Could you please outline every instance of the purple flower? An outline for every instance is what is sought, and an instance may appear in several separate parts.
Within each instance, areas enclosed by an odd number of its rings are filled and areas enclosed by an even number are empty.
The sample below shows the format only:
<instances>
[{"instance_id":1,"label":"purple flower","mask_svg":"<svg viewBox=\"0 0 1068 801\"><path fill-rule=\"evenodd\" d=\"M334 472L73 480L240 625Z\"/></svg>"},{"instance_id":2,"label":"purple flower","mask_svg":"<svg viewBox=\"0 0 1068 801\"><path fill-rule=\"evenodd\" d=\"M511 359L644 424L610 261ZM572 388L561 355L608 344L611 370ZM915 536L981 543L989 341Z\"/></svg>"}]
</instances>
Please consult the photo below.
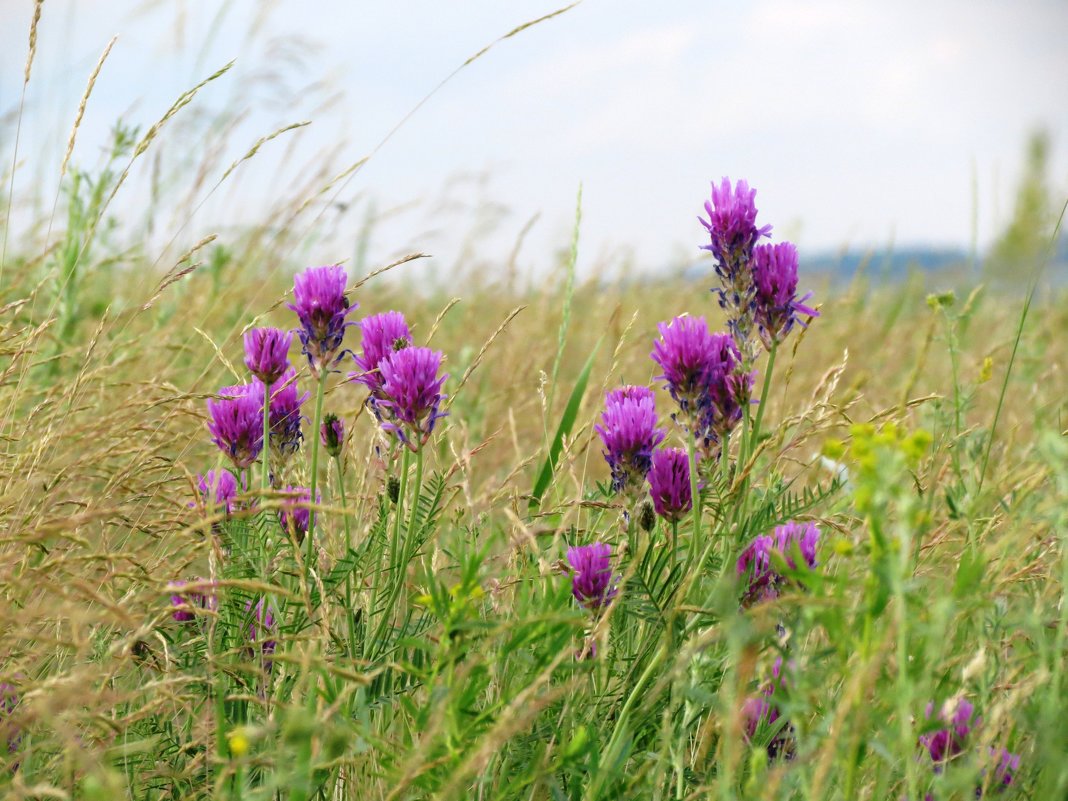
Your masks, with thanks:
<instances>
[{"instance_id":1,"label":"purple flower","mask_svg":"<svg viewBox=\"0 0 1068 801\"><path fill-rule=\"evenodd\" d=\"M358 323L361 330L361 353L353 357L358 370L349 374L349 379L362 384L371 391L373 397L382 391L383 378L379 371L379 364L394 352L412 346L411 332L403 314L397 311L389 311L384 313L368 316Z\"/></svg>"},{"instance_id":2,"label":"purple flower","mask_svg":"<svg viewBox=\"0 0 1068 801\"><path fill-rule=\"evenodd\" d=\"M19 728L11 719L20 702L20 698L16 687L9 683L0 681L0 747L6 747L7 752L11 754L16 752L21 742L21 733ZM13 770L17 769L16 765Z\"/></svg>"},{"instance_id":3,"label":"purple flower","mask_svg":"<svg viewBox=\"0 0 1068 801\"><path fill-rule=\"evenodd\" d=\"M244 335L245 364L252 374L265 384L270 384L278 380L289 367L288 353L293 334L276 328L257 328L249 331Z\"/></svg>"},{"instance_id":4,"label":"purple flower","mask_svg":"<svg viewBox=\"0 0 1068 801\"><path fill-rule=\"evenodd\" d=\"M753 320L753 287L751 261L753 249L759 239L770 235L771 226L756 227L755 190L750 189L746 181L739 181L732 191L730 180L725 177L718 188L713 183L711 201L704 203L709 220L700 220L710 235L710 244L703 247L714 255L721 286L713 291L719 296L719 304L727 313L729 330L733 333L749 364L755 356L751 339Z\"/></svg>"},{"instance_id":5,"label":"purple flower","mask_svg":"<svg viewBox=\"0 0 1068 801\"><path fill-rule=\"evenodd\" d=\"M781 713L773 697L777 688L785 687L785 682L781 677L782 659L780 656L773 665L773 680L766 682L758 695L750 696L744 703L741 711L744 729L743 735L747 744L752 745L758 738L758 732L776 730L766 746L769 757L774 759L781 755L788 759L792 757L794 746L793 731L789 724L779 724Z\"/></svg>"},{"instance_id":6,"label":"purple flower","mask_svg":"<svg viewBox=\"0 0 1068 801\"><path fill-rule=\"evenodd\" d=\"M973 723L974 706L965 699L960 699L952 710L942 709L938 717L949 726L918 737L920 744L926 748L936 766L936 771L940 772L943 764L949 760L960 755L965 750L969 733L979 722L977 718ZM929 720L932 716L935 707L932 703L928 703L925 715Z\"/></svg>"},{"instance_id":7,"label":"purple flower","mask_svg":"<svg viewBox=\"0 0 1068 801\"><path fill-rule=\"evenodd\" d=\"M270 442L272 453L276 454L284 464L292 454L299 450L302 438L301 425L301 406L309 398L309 393L300 394L296 382L297 374L295 368L289 368L271 387L269 412ZM254 381L262 397L263 384Z\"/></svg>"},{"instance_id":8,"label":"purple flower","mask_svg":"<svg viewBox=\"0 0 1068 801\"><path fill-rule=\"evenodd\" d=\"M1011 753L1006 749L996 749L991 747L989 751L991 758L997 762L994 771L994 786L999 790L1005 789L1013 784L1021 763L1021 756Z\"/></svg>"},{"instance_id":9,"label":"purple flower","mask_svg":"<svg viewBox=\"0 0 1068 801\"><path fill-rule=\"evenodd\" d=\"M339 357L345 330L351 323L346 322L346 317L357 308L358 304L350 304L345 294L347 274L340 265L308 268L294 277L294 303L287 306L298 315L301 327L297 331L313 374L319 378Z\"/></svg>"},{"instance_id":10,"label":"purple flower","mask_svg":"<svg viewBox=\"0 0 1068 801\"><path fill-rule=\"evenodd\" d=\"M343 421L334 414L328 413L325 417L321 426L320 435L321 442L326 451L330 456L335 458L339 456L343 447L345 435Z\"/></svg>"},{"instance_id":11,"label":"purple flower","mask_svg":"<svg viewBox=\"0 0 1068 801\"><path fill-rule=\"evenodd\" d=\"M199 500L203 507L209 510L215 510L222 506L227 514L231 514L233 501L237 493L237 483L235 477L227 470L217 470L211 469L206 474L197 476L197 487Z\"/></svg>"},{"instance_id":12,"label":"purple flower","mask_svg":"<svg viewBox=\"0 0 1068 801\"><path fill-rule=\"evenodd\" d=\"M676 448L664 448L653 452L651 468L648 478L653 504L656 513L670 522L677 522L692 509L689 460L686 452Z\"/></svg>"},{"instance_id":13,"label":"purple flower","mask_svg":"<svg viewBox=\"0 0 1068 801\"><path fill-rule=\"evenodd\" d=\"M268 656L274 653L277 644L273 637L276 625L275 618L265 599L261 597L253 607L252 599L246 602L245 611L249 618L246 633L248 643L254 647L249 649L250 655L255 656L254 646L260 642L259 649L263 655ZM270 666L270 661L266 661L266 667Z\"/></svg>"},{"instance_id":14,"label":"purple flower","mask_svg":"<svg viewBox=\"0 0 1068 801\"><path fill-rule=\"evenodd\" d=\"M776 528L773 536L757 536L743 552L737 561L737 574L746 579L746 589L743 596L743 606L749 606L757 602L777 597L786 579L776 571L772 563L771 552L776 552L786 563L791 570L799 568L794 555L799 551L807 567L814 569L817 565L817 551L819 532L815 524L790 522Z\"/></svg>"},{"instance_id":15,"label":"purple flower","mask_svg":"<svg viewBox=\"0 0 1068 801\"><path fill-rule=\"evenodd\" d=\"M298 541L302 543L309 527L311 512L311 496L309 488L289 486L285 489L286 497L279 510L279 521L283 529L289 532L292 525L292 532ZM317 492L317 502L321 502L321 494Z\"/></svg>"},{"instance_id":16,"label":"purple flower","mask_svg":"<svg viewBox=\"0 0 1068 801\"><path fill-rule=\"evenodd\" d=\"M263 395L262 386L255 383L220 388L217 398L207 399L207 407L209 418L208 427L214 443L227 455L238 469L245 469L255 462L263 445L262 412Z\"/></svg>"},{"instance_id":17,"label":"purple flower","mask_svg":"<svg viewBox=\"0 0 1068 801\"><path fill-rule=\"evenodd\" d=\"M651 357L664 372L656 378L664 381L667 389L680 408L683 416L682 425L706 444L721 442L740 421L749 398L754 376L741 372L741 356L731 335L724 333L711 333L703 317L680 316L666 323L657 324L660 338L655 341Z\"/></svg>"},{"instance_id":18,"label":"purple flower","mask_svg":"<svg viewBox=\"0 0 1068 801\"><path fill-rule=\"evenodd\" d=\"M717 272L729 285L735 280L732 271L744 267L754 246L761 237L769 237L772 228L769 224L757 229L756 222L755 189L750 189L746 180L739 180L733 190L729 178L724 177L718 187L712 182L711 199L703 204L709 220L698 218L710 235L710 244L701 248L711 252L718 262Z\"/></svg>"},{"instance_id":19,"label":"purple flower","mask_svg":"<svg viewBox=\"0 0 1068 801\"><path fill-rule=\"evenodd\" d=\"M382 379L381 400L377 402L383 429L395 433L400 441L413 451L417 451L428 441L438 419L446 415L439 409L446 396L440 391L449 374L437 376L444 354L424 347L407 347L390 354L378 364Z\"/></svg>"},{"instance_id":20,"label":"purple flower","mask_svg":"<svg viewBox=\"0 0 1068 801\"><path fill-rule=\"evenodd\" d=\"M600 424L594 426L604 445L603 454L611 469L613 492L637 491L644 483L652 464L653 450L664 440L664 432L657 428L657 418L653 390L640 386L623 386L607 393L605 408L602 414Z\"/></svg>"},{"instance_id":21,"label":"purple flower","mask_svg":"<svg viewBox=\"0 0 1068 801\"><path fill-rule=\"evenodd\" d=\"M796 294L798 275L798 255L796 247L792 243L783 242L773 245L760 245L753 250L752 271L754 290L753 304L754 316L762 342L768 350L785 338L796 324L806 325L799 319L803 314L812 317L818 316L818 312L803 303L811 293L798 300Z\"/></svg>"},{"instance_id":22,"label":"purple flower","mask_svg":"<svg viewBox=\"0 0 1068 801\"><path fill-rule=\"evenodd\" d=\"M616 584L619 578L613 576L610 562L611 546L596 541L593 545L570 547L567 552L567 562L572 571L572 594L581 606L596 611L606 606L617 594Z\"/></svg>"},{"instance_id":23,"label":"purple flower","mask_svg":"<svg viewBox=\"0 0 1068 801\"><path fill-rule=\"evenodd\" d=\"M209 610L213 611L217 609L217 599L213 590L215 582L206 582L207 591L195 590L184 590L188 583L184 581L176 581L171 583L170 588L173 593L170 599L171 604L175 609L172 614L173 619L178 622L186 622L194 620L197 616L196 610ZM205 580L198 577L193 581L201 585L205 584Z\"/></svg>"}]
</instances>

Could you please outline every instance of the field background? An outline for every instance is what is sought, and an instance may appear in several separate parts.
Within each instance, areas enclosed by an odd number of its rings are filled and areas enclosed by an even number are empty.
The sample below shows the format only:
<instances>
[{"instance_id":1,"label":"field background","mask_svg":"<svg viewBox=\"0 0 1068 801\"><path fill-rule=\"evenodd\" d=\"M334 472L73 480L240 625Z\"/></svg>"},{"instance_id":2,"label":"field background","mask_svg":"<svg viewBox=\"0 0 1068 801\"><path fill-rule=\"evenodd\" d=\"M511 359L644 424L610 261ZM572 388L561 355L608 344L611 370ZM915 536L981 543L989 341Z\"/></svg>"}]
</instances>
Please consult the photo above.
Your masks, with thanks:
<instances>
[{"instance_id":1,"label":"field background","mask_svg":"<svg viewBox=\"0 0 1068 801\"><path fill-rule=\"evenodd\" d=\"M1060 200L1046 181L1042 137L1035 138L1012 218L990 253L957 269L873 284L877 263L845 282L817 272L802 276L822 315L780 352L765 418L770 437L751 465L751 484L710 487L705 536L725 543L682 595L665 594L669 578L645 556L629 566L621 606L593 664L575 661L590 621L573 603L559 563L568 544L620 537L619 510L595 488L609 476L593 431L605 391L621 383L652 384L655 324L685 312L725 324L712 295L712 262L699 259L656 277L612 262L575 275L583 233L580 194L572 235L547 254L482 258L476 235L445 268L439 255L371 262L362 246L377 230L370 215L343 257L360 316L397 308L411 321L415 340L445 352L450 412L432 441L426 473L441 477L441 506L403 583L407 606L368 613L389 623L389 648L354 660L344 647L348 618L333 595L315 625L283 627L270 691L239 667L240 650L215 650L171 621L168 583L221 570L193 501L195 476L221 463L205 429L205 398L243 377L241 333L254 325L294 326L284 302L309 241L336 235L325 209L339 175L327 167L251 225L193 238L158 221L193 218L199 194L232 174L222 148L207 148L188 175L192 191L153 196L152 231L113 214L128 175L203 124L179 100L154 126L116 128L110 151L91 164L64 160L59 194L32 203L9 197L0 282L0 680L17 685L21 702L8 717L22 734L18 750L0 751L0 792L6 798L529 798L899 798L926 791L935 777L916 749L926 703L966 695L981 712L978 748L1009 747L1024 765L1005 797L1061 798L1068 789L1068 652L1068 443L1068 313L1055 261ZM325 403L351 430L342 462L325 464L318 568L326 576L343 555L346 516L355 542L371 542L389 475L397 475L356 386L333 381ZM719 572L725 557L791 509L823 530L820 576L773 607L742 614ZM797 667L788 707L799 743L795 760L769 762L740 738L739 702L770 674L780 622L788 628ZM872 464L855 448L856 423L929 432L932 446L911 462L892 441ZM535 478L586 365L589 380L544 502L527 509ZM234 599L269 590L296 600L315 590L287 573L280 555L270 576L228 577ZM936 783L937 798L968 798L989 775L978 757ZM873 611L870 592L887 569L888 602ZM889 557L872 546L872 526L893 532ZM270 140L237 155L243 169L255 170L257 151ZM265 536L251 517L236 524L246 536ZM306 448L290 479L307 484ZM848 467L850 483L835 486L836 458ZM662 391L657 403L666 424L670 399Z\"/></svg>"}]
</instances>

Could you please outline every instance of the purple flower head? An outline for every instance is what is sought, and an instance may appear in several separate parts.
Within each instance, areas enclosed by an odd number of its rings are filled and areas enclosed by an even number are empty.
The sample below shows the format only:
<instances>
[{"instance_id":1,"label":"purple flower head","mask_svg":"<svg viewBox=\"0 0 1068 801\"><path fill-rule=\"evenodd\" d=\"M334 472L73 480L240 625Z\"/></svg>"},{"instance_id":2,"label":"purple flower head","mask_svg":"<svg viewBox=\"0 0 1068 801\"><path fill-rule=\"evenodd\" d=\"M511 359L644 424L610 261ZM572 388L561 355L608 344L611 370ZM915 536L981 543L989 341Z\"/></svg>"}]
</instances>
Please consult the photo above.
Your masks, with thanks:
<instances>
[{"instance_id":1,"label":"purple flower head","mask_svg":"<svg viewBox=\"0 0 1068 801\"><path fill-rule=\"evenodd\" d=\"M762 237L769 237L771 230L770 224L757 229L756 223L757 211L755 204L756 189L750 189L746 180L739 180L733 190L729 178L724 177L718 187L712 182L711 199L703 204L709 220L698 217L710 236L710 244L701 248L711 252L719 264L717 271L724 280L731 284L734 277L731 271L743 267L757 241Z\"/></svg>"},{"instance_id":2,"label":"purple flower head","mask_svg":"<svg viewBox=\"0 0 1068 801\"><path fill-rule=\"evenodd\" d=\"M231 514L233 501L237 493L237 483L235 477L227 470L211 470L203 475L198 475L197 480L198 499L204 508L213 511L221 507L225 510L226 514Z\"/></svg>"},{"instance_id":3,"label":"purple flower head","mask_svg":"<svg viewBox=\"0 0 1068 801\"><path fill-rule=\"evenodd\" d=\"M246 602L245 611L249 618L246 633L248 642L251 646L248 651L251 655L255 654L254 646L260 642L259 650L263 655L268 656L274 653L277 644L273 637L276 626L275 618L265 599L261 597L253 607L252 599ZM268 661L265 666L269 667L271 663Z\"/></svg>"},{"instance_id":4,"label":"purple flower head","mask_svg":"<svg viewBox=\"0 0 1068 801\"><path fill-rule=\"evenodd\" d=\"M257 328L249 331L244 335L245 364L252 374L265 384L270 384L278 380L289 367L288 354L293 334L276 328Z\"/></svg>"},{"instance_id":5,"label":"purple flower head","mask_svg":"<svg viewBox=\"0 0 1068 801\"><path fill-rule=\"evenodd\" d=\"M382 392L383 378L379 371L379 364L394 352L412 346L411 332L403 314L397 311L389 311L384 313L368 316L358 323L361 330L361 353L353 357L358 370L349 374L349 379L362 384L368 388L374 396Z\"/></svg>"},{"instance_id":6,"label":"purple flower head","mask_svg":"<svg viewBox=\"0 0 1068 801\"><path fill-rule=\"evenodd\" d=\"M773 536L757 536L742 553L737 562L737 574L745 579L746 587L743 597L743 606L749 606L760 601L777 598L786 578L777 572L772 562L771 553L776 552L792 570L798 568L795 556L798 548L807 567L812 568L817 566L817 551L819 532L815 524L790 522L776 528Z\"/></svg>"},{"instance_id":7,"label":"purple flower head","mask_svg":"<svg viewBox=\"0 0 1068 801\"><path fill-rule=\"evenodd\" d=\"M689 460L686 452L676 448L657 449L653 454L651 468L648 478L653 504L656 513L670 522L677 522L692 509Z\"/></svg>"},{"instance_id":8,"label":"purple flower head","mask_svg":"<svg viewBox=\"0 0 1068 801\"><path fill-rule=\"evenodd\" d=\"M279 510L279 521L283 529L288 533L291 526L297 541L302 543L309 527L311 512L311 494L309 488L289 486L285 489L286 497ZM321 502L321 493L317 492L317 503Z\"/></svg>"},{"instance_id":9,"label":"purple flower head","mask_svg":"<svg viewBox=\"0 0 1068 801\"><path fill-rule=\"evenodd\" d=\"M606 393L606 406L599 425L594 426L604 445L603 454L611 469L613 491L617 493L628 491L637 491L644 483L652 464L653 450L664 440L664 432L656 427L657 423L654 394L649 388L637 386L625 386Z\"/></svg>"},{"instance_id":10,"label":"purple flower head","mask_svg":"<svg viewBox=\"0 0 1068 801\"><path fill-rule=\"evenodd\" d=\"M339 457L344 444L345 434L343 421L334 414L328 413L325 417L321 426L320 435L321 442L327 453L332 457Z\"/></svg>"},{"instance_id":11,"label":"purple flower head","mask_svg":"<svg viewBox=\"0 0 1068 801\"><path fill-rule=\"evenodd\" d=\"M6 747L6 751L10 754L16 753L21 742L21 733L19 727L11 720L20 702L20 697L17 689L14 685L0 680L0 747Z\"/></svg>"},{"instance_id":12,"label":"purple flower head","mask_svg":"<svg viewBox=\"0 0 1068 801\"><path fill-rule=\"evenodd\" d=\"M997 749L990 747L989 753L992 760L996 762L994 770L994 787L999 791L1011 786L1014 782L1021 763L1021 757L1003 748Z\"/></svg>"},{"instance_id":13,"label":"purple flower head","mask_svg":"<svg viewBox=\"0 0 1068 801\"><path fill-rule=\"evenodd\" d=\"M928 750L932 760L936 765L936 771L941 771L941 767L945 762L958 756L965 750L968 736L973 728L978 725L979 720L972 720L975 711L973 705L965 699L960 699L952 709L943 708L939 715L940 720L948 724L947 727L919 736L919 743ZM928 703L925 716L930 720L934 711L934 703Z\"/></svg>"},{"instance_id":14,"label":"purple flower head","mask_svg":"<svg viewBox=\"0 0 1068 801\"><path fill-rule=\"evenodd\" d=\"M747 744L752 745L761 730L776 731L766 746L769 757L774 759L781 755L788 759L792 757L794 748L794 737L791 725L778 723L782 715L774 698L775 691L785 686L785 682L781 677L782 658L780 656L773 665L773 679L765 683L761 689L759 695L751 696L744 702L741 712L744 730L743 735Z\"/></svg>"},{"instance_id":15,"label":"purple flower head","mask_svg":"<svg viewBox=\"0 0 1068 801\"><path fill-rule=\"evenodd\" d=\"M300 394L296 382L297 372L291 366L271 387L270 404L269 409L270 443L272 452L279 457L283 464L299 449L302 438L301 425L301 406L309 398L309 393ZM263 390L263 383L254 382L262 396Z\"/></svg>"},{"instance_id":16,"label":"purple flower head","mask_svg":"<svg viewBox=\"0 0 1068 801\"><path fill-rule=\"evenodd\" d=\"M749 398L753 380L752 374L741 372L741 356L732 336L725 333L711 333L704 318L683 316L657 325L661 337L655 342L651 356L664 372L656 379L665 381L666 388L679 406L684 418L682 425L707 443L721 441L740 421Z\"/></svg>"},{"instance_id":17,"label":"purple flower head","mask_svg":"<svg viewBox=\"0 0 1068 801\"><path fill-rule=\"evenodd\" d=\"M262 410L263 397L262 386L255 383L220 388L217 398L207 399L207 409L209 416L208 426L213 441L231 460L236 468L245 469L255 462L263 445Z\"/></svg>"},{"instance_id":18,"label":"purple flower head","mask_svg":"<svg viewBox=\"0 0 1068 801\"><path fill-rule=\"evenodd\" d=\"M206 582L207 590L186 590L187 582L183 581L175 581L168 586L172 593L170 599L171 605L175 608L171 615L176 622L186 622L194 620L197 616L196 609L216 611L218 602L213 590L214 582ZM193 580L198 584L205 584L205 580L199 577Z\"/></svg>"},{"instance_id":19,"label":"purple flower head","mask_svg":"<svg viewBox=\"0 0 1068 801\"><path fill-rule=\"evenodd\" d=\"M340 265L309 268L296 275L294 281L294 303L287 306L298 315L300 327L297 331L313 374L319 378L339 357L345 330L351 323L346 322L346 317L358 307L357 303L350 304L345 294L348 274Z\"/></svg>"},{"instance_id":20,"label":"purple flower head","mask_svg":"<svg viewBox=\"0 0 1068 801\"><path fill-rule=\"evenodd\" d=\"M438 419L446 415L439 409L446 396L440 391L449 374L438 375L443 357L442 352L423 347L407 347L390 354L378 364L382 379L381 393L383 398L378 403L384 430L393 432L410 450L417 451L428 441Z\"/></svg>"},{"instance_id":21,"label":"purple flower head","mask_svg":"<svg viewBox=\"0 0 1068 801\"><path fill-rule=\"evenodd\" d=\"M605 608L616 595L618 577L613 576L610 560L611 546L596 541L593 545L570 547L565 558L572 571L572 594L581 606L594 611Z\"/></svg>"},{"instance_id":22,"label":"purple flower head","mask_svg":"<svg viewBox=\"0 0 1068 801\"><path fill-rule=\"evenodd\" d=\"M760 245L753 250L752 269L754 290L753 305L754 318L762 341L768 350L785 338L796 324L806 325L800 319L802 315L813 317L818 316L818 312L803 303L812 295L797 299L796 294L798 275L798 255L796 247L790 241L776 244Z\"/></svg>"}]
</instances>

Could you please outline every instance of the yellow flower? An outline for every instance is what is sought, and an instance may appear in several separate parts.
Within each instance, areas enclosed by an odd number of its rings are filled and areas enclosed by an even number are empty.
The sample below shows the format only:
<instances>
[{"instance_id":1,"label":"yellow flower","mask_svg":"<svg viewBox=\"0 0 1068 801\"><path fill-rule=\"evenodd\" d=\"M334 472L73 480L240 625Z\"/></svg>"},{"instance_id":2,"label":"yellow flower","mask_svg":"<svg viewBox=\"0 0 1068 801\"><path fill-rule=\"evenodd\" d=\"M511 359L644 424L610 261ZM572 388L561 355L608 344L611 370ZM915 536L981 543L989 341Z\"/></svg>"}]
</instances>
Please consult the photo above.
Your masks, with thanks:
<instances>
[{"instance_id":1,"label":"yellow flower","mask_svg":"<svg viewBox=\"0 0 1068 801\"><path fill-rule=\"evenodd\" d=\"M237 758L243 757L248 752L250 744L244 729L240 728L229 731L227 735L230 753Z\"/></svg>"}]
</instances>

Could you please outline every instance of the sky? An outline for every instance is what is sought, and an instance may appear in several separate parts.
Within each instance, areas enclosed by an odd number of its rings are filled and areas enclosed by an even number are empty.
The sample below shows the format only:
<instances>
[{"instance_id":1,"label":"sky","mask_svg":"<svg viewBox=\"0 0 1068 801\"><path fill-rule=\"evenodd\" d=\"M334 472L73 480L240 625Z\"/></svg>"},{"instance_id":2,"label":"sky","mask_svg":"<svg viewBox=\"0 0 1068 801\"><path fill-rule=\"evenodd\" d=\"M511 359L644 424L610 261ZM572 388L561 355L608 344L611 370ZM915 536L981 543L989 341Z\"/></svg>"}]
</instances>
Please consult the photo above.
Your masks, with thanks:
<instances>
[{"instance_id":1,"label":"sky","mask_svg":"<svg viewBox=\"0 0 1068 801\"><path fill-rule=\"evenodd\" d=\"M651 271L696 255L704 234L697 220L713 178L745 178L756 188L760 219L807 251L923 244L965 248L989 243L1009 216L1028 134L1039 126L1051 133L1054 188L1068 192L1068 1L902 0L886 3L843 0L724 2L701 0L591 0L506 40L451 78L378 149L391 130L467 58L520 24L561 7L545 0L395 0L391 2L264 0L46 0L38 33L38 51L25 102L17 181L23 192L54 182L85 81L110 37L119 36L85 112L74 163L95 164L116 118L151 126L183 91L234 58L237 65L180 113L194 119L226 111L235 125L222 162L234 161L259 137L289 123L311 119L312 125L270 143L201 206L187 234L253 221L331 158L342 166L374 153L365 167L331 194L342 209L330 235L309 239L298 257L325 262L349 257L369 203L381 217L370 247L373 261L416 249L431 252L445 265L461 263L473 237L500 260L536 214L524 251L538 265L570 241L578 188L582 184L581 269L630 261ZM19 107L32 1L0 0L0 117ZM144 159L114 210L133 215L144 202L151 160ZM158 148L172 154L201 146L176 123L163 131ZM0 153L10 163L11 132L0 139Z\"/></svg>"}]
</instances>

